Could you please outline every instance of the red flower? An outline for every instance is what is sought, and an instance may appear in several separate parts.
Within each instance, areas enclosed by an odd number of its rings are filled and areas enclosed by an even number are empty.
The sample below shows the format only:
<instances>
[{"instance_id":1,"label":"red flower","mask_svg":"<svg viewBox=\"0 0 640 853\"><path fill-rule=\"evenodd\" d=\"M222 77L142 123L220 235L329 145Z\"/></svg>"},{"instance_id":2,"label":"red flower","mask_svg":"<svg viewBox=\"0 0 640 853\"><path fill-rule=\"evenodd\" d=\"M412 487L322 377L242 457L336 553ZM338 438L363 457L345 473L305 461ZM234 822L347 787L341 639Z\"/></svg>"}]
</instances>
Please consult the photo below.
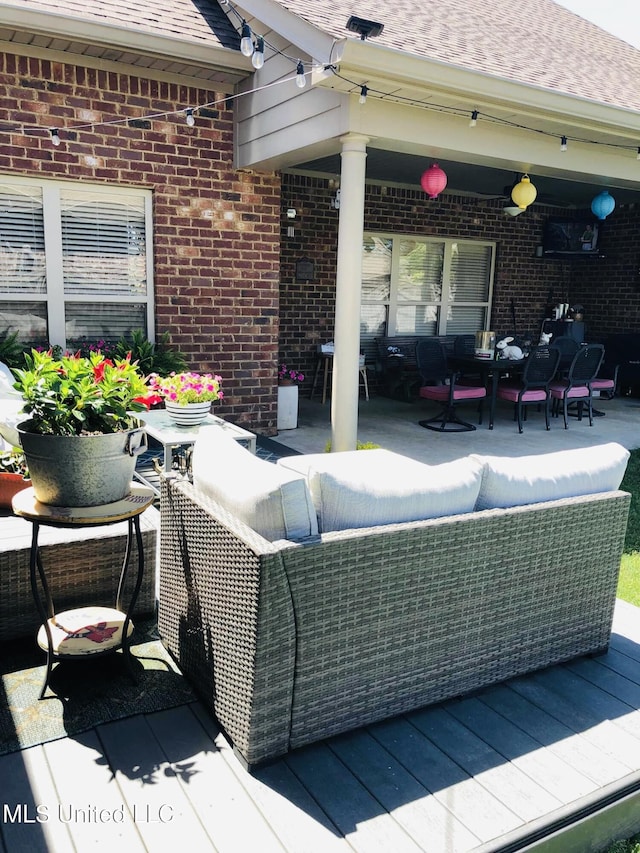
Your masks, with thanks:
<instances>
[{"instance_id":1,"label":"red flower","mask_svg":"<svg viewBox=\"0 0 640 853\"><path fill-rule=\"evenodd\" d=\"M132 398L132 402L138 403L148 408L163 401L163 397L161 395L153 394L149 394L145 396L140 396Z\"/></svg>"},{"instance_id":2,"label":"red flower","mask_svg":"<svg viewBox=\"0 0 640 853\"><path fill-rule=\"evenodd\" d=\"M103 381L104 377L104 373L107 366L113 367L114 366L112 361L108 359L104 359L103 361L93 367L93 372L95 380L99 383Z\"/></svg>"}]
</instances>

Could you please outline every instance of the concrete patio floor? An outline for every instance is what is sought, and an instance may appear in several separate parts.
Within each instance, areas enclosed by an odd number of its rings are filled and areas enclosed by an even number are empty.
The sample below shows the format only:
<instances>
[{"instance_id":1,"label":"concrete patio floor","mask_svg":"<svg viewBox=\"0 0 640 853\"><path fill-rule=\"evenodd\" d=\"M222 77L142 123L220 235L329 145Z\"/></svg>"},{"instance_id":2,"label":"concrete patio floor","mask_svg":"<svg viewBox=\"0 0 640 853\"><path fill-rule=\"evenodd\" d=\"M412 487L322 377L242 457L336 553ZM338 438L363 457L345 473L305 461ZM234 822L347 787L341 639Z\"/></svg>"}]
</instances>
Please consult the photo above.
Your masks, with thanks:
<instances>
[{"instance_id":1,"label":"concrete patio floor","mask_svg":"<svg viewBox=\"0 0 640 853\"><path fill-rule=\"evenodd\" d=\"M422 399L409 403L380 396L371 396L369 401L360 398L358 440L373 443L426 463L436 464L474 453L509 456L521 456L595 445L615 441L630 449L640 447L640 398L618 396L612 400L599 400L596 405L606 416L594 418L591 428L587 419L570 418L568 429L564 429L562 417L551 419L551 430L545 431L544 415L531 407L522 434L518 433L517 423L513 421L513 406L498 401L493 431L487 428L488 417L475 431L443 434L419 427L418 421L437 412L436 405ZM323 452L331 436L331 402L322 403L308 398L301 388L298 427L292 430L281 430L274 438L280 443L304 453ZM478 420L474 407L468 405L461 408L461 416L471 422Z\"/></svg>"}]
</instances>

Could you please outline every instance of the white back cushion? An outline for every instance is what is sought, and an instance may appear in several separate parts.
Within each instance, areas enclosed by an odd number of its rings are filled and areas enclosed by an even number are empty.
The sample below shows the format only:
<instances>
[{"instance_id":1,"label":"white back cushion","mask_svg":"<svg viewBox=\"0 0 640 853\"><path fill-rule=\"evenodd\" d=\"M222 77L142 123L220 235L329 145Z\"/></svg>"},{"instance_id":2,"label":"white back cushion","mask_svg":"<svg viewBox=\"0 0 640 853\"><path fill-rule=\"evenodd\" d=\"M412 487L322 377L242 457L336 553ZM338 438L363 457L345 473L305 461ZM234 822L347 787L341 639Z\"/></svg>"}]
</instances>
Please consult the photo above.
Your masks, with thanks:
<instances>
[{"instance_id":1,"label":"white back cushion","mask_svg":"<svg viewBox=\"0 0 640 853\"><path fill-rule=\"evenodd\" d=\"M194 485L216 501L254 530L270 541L281 539L298 540L318 533L317 518L305 478L253 455L219 427L209 426L201 429L194 447L192 462Z\"/></svg>"},{"instance_id":2,"label":"white back cushion","mask_svg":"<svg viewBox=\"0 0 640 853\"><path fill-rule=\"evenodd\" d=\"M417 520L470 512L474 509L481 481L482 464L467 459L433 466L424 464L387 450L379 449L286 457L277 461L278 465L306 475L322 532Z\"/></svg>"},{"instance_id":3,"label":"white back cushion","mask_svg":"<svg viewBox=\"0 0 640 853\"><path fill-rule=\"evenodd\" d=\"M484 465L483 475L476 509L502 508L614 490L618 489L624 475L630 454L623 446L613 442L595 446L513 458L475 455L469 457Z\"/></svg>"}]
</instances>

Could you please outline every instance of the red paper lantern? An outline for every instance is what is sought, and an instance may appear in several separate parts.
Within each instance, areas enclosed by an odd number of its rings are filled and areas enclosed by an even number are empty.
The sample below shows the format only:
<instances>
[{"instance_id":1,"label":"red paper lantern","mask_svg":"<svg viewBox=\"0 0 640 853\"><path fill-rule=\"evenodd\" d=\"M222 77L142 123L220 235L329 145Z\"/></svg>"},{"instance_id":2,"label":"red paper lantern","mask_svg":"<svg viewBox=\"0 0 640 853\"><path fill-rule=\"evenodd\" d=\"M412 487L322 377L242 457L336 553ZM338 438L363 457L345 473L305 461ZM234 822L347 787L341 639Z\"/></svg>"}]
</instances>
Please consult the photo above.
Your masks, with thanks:
<instances>
[{"instance_id":1,"label":"red paper lantern","mask_svg":"<svg viewBox=\"0 0 640 853\"><path fill-rule=\"evenodd\" d=\"M441 169L437 163L433 163L422 175L420 183L423 189L428 195L432 199L436 198L445 188L447 184L447 174Z\"/></svg>"}]
</instances>

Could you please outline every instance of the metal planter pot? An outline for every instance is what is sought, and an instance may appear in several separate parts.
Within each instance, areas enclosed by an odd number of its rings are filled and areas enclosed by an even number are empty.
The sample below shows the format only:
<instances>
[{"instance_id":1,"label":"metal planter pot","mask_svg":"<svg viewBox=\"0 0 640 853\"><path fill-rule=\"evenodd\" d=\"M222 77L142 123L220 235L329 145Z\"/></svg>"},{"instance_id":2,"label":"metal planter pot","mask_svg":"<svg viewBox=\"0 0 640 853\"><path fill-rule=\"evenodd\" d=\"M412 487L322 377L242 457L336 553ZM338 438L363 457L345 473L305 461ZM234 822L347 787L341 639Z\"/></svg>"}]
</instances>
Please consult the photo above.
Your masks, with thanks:
<instances>
[{"instance_id":1,"label":"metal planter pot","mask_svg":"<svg viewBox=\"0 0 640 853\"><path fill-rule=\"evenodd\" d=\"M28 431L30 421L24 421L17 427L21 445L25 454L36 499L42 503L57 506L82 507L103 505L120 500L129 493L137 456L147 448L147 438L143 422L130 430L111 434L82 436L39 435Z\"/></svg>"}]
</instances>

